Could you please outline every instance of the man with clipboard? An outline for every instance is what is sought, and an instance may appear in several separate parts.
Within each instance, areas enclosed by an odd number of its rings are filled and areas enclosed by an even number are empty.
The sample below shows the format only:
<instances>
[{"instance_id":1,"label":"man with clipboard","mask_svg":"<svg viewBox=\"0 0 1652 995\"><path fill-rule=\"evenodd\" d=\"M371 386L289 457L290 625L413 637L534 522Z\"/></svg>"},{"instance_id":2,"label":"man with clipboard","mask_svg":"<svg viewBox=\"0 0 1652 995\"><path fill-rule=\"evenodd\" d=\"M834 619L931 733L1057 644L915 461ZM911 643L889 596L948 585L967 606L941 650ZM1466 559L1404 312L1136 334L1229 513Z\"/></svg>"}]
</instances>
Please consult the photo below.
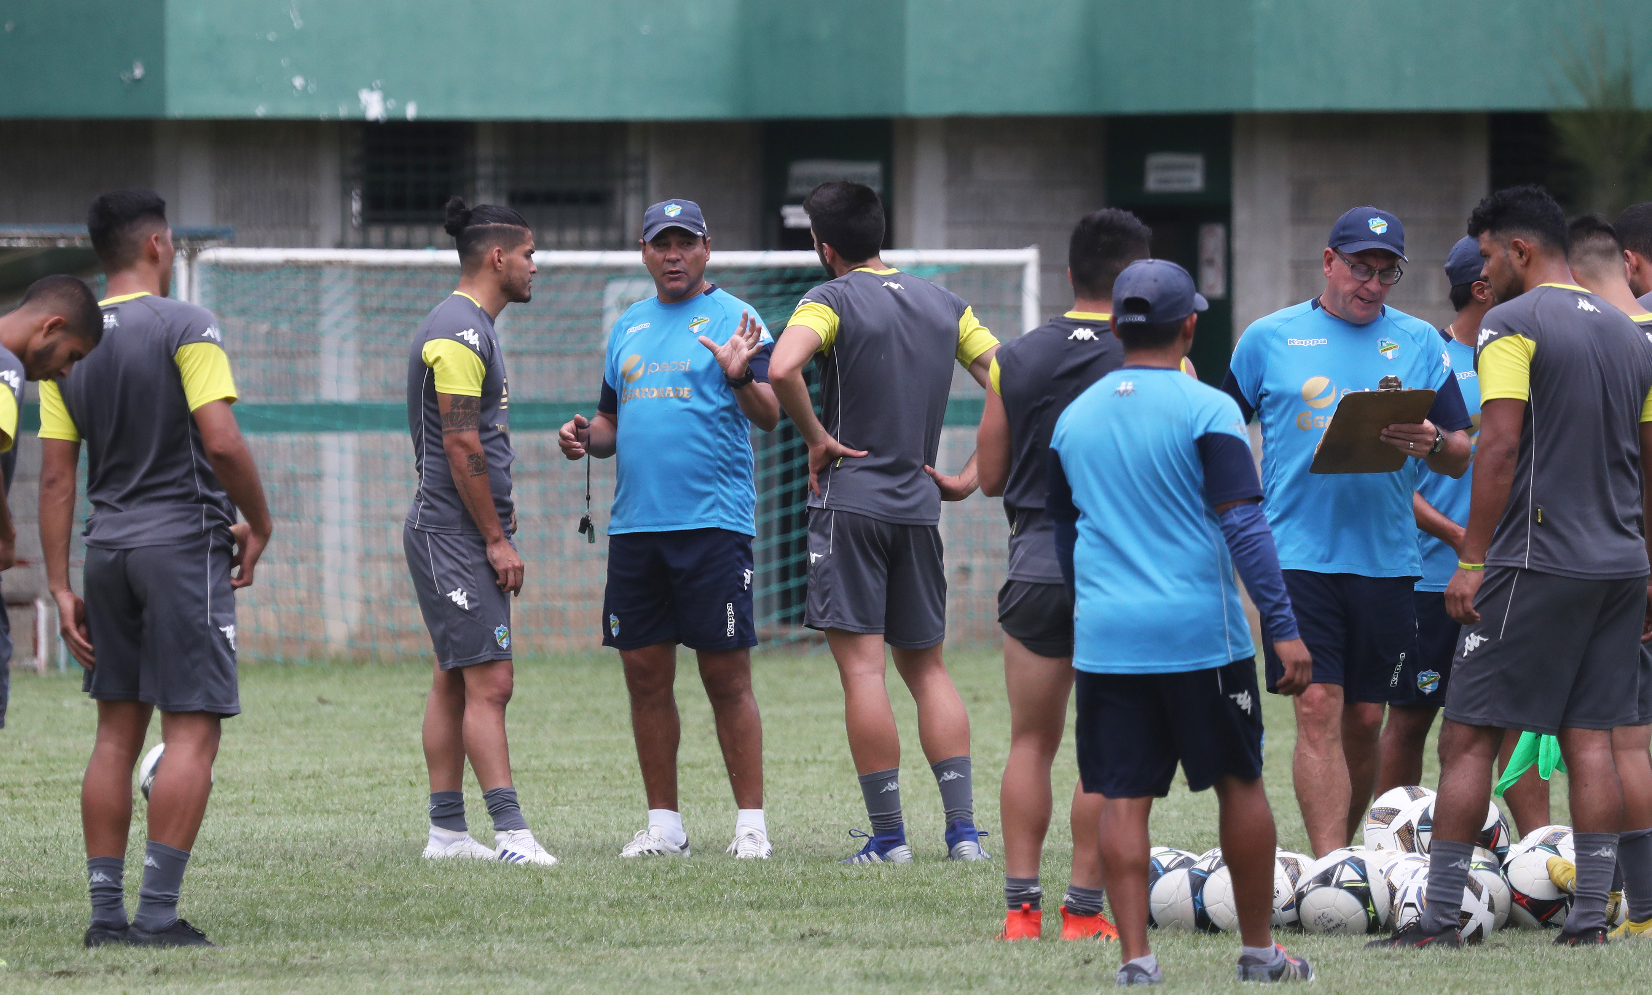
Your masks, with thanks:
<instances>
[{"instance_id":1,"label":"man with clipboard","mask_svg":"<svg viewBox=\"0 0 1652 995\"><path fill-rule=\"evenodd\" d=\"M1402 697L1416 653L1413 580L1421 575L1411 503L1414 476L1408 469L1390 473L1311 474L1314 451L1343 394L1377 389L1384 376L1397 377L1405 388L1437 391L1427 417L1419 423L1387 426L1379 435L1408 456L1422 457L1433 472L1459 477L1470 463L1469 417L1437 333L1428 323L1385 306L1386 296L1402 275L1404 232L1398 217L1373 207L1358 207L1344 214L1334 225L1321 261L1327 285L1321 296L1255 321L1240 338L1224 386L1248 419L1256 415L1262 424L1264 509L1278 544L1281 566L1299 626L1314 660L1312 685L1295 703L1298 726L1293 778L1311 844L1317 856L1347 844L1364 815L1378 772L1378 737L1386 702ZM1280 664L1266 651L1270 691L1280 678Z\"/></svg>"}]
</instances>

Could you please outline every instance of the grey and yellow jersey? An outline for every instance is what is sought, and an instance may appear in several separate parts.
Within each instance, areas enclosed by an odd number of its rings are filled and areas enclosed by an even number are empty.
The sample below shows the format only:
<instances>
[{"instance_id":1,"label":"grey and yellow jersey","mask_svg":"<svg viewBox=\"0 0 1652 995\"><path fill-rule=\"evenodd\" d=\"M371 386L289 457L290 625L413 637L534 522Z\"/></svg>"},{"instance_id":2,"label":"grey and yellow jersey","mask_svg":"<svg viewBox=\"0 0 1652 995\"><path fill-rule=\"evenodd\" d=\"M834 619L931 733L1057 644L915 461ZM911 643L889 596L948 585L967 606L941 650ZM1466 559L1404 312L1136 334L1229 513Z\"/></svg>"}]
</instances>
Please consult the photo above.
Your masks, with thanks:
<instances>
[{"instance_id":1,"label":"grey and yellow jersey","mask_svg":"<svg viewBox=\"0 0 1652 995\"><path fill-rule=\"evenodd\" d=\"M102 343L60 380L40 382L40 437L87 444L87 497L91 505L85 532L86 545L117 550L165 544L233 525L237 513L210 465L192 412L208 402L238 398L217 320L209 310L188 303L142 293L109 298L101 302L104 325Z\"/></svg>"},{"instance_id":2,"label":"grey and yellow jersey","mask_svg":"<svg viewBox=\"0 0 1652 995\"><path fill-rule=\"evenodd\" d=\"M0 433L4 434L0 441L0 475L3 479L4 490L8 493L14 476L17 452L15 442L18 434L23 398L23 386L26 375L21 361L8 350L0 346Z\"/></svg>"},{"instance_id":3,"label":"grey and yellow jersey","mask_svg":"<svg viewBox=\"0 0 1652 995\"><path fill-rule=\"evenodd\" d=\"M503 353L490 316L474 299L456 291L429 313L415 335L409 355L407 389L408 422L414 450L418 484L406 522L413 529L441 533L474 534L481 533L460 499L443 444L443 429L436 393L480 398L479 434L486 459L490 486L499 521L507 533L515 529L511 471L514 457L508 426L508 385Z\"/></svg>"},{"instance_id":4,"label":"grey and yellow jersey","mask_svg":"<svg viewBox=\"0 0 1652 995\"><path fill-rule=\"evenodd\" d=\"M812 328L823 340L818 364L823 426L848 448L868 451L867 457L835 460L819 477L820 496L809 495L809 506L849 511L893 524L934 525L940 520L940 491L922 469L936 460L955 361L966 368L998 342L976 318L971 307L956 294L907 272L861 268L808 291L787 323Z\"/></svg>"}]
</instances>

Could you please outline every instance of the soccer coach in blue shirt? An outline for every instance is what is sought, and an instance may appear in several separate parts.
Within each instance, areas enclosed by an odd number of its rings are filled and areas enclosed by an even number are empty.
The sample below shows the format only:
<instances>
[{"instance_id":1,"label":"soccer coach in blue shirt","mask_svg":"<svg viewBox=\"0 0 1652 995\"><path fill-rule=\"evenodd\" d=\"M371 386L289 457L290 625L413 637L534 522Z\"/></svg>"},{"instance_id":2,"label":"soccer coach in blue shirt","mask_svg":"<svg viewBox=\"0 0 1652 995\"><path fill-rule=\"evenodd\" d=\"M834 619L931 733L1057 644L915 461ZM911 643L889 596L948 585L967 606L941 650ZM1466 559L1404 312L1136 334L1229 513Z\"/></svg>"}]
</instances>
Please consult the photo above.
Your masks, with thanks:
<instances>
[{"instance_id":1,"label":"soccer coach in blue shirt","mask_svg":"<svg viewBox=\"0 0 1652 995\"><path fill-rule=\"evenodd\" d=\"M1415 679L1416 629L1413 581L1422 575L1412 507L1414 472L1410 465L1391 474L1310 474L1313 453L1343 394L1377 389L1384 376L1397 376L1404 387L1438 391L1428 417L1420 423L1387 426L1381 438L1407 455L1424 459L1430 471L1458 478L1470 462L1469 418L1439 334L1428 323L1385 306L1386 296L1402 275L1404 232L1398 217L1373 207L1357 207L1338 218L1321 257L1326 289L1319 297L1256 320L1240 337L1224 385L1247 419L1259 416L1262 428L1264 505L1297 622L1313 659L1313 683L1295 704L1298 727L1293 768L1296 792L1312 847L1318 856L1348 844L1362 819L1378 775L1378 738L1387 701L1408 701L1405 690ZM1283 673L1270 645L1264 644L1270 691Z\"/></svg>"}]
</instances>

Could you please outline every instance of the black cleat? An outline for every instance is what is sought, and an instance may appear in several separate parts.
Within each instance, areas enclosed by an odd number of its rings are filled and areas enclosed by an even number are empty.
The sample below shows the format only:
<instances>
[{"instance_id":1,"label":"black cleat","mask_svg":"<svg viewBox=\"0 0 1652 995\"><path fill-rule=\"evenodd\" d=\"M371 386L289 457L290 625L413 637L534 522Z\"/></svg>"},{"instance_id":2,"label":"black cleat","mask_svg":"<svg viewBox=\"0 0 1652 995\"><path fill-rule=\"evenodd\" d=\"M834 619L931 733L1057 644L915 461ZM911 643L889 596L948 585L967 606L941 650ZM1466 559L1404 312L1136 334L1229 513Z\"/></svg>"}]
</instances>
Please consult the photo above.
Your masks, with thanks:
<instances>
[{"instance_id":1,"label":"black cleat","mask_svg":"<svg viewBox=\"0 0 1652 995\"><path fill-rule=\"evenodd\" d=\"M213 947L217 945L210 943L202 932L180 917L170 926L163 930L151 933L140 928L135 925L131 926L126 942L135 946L162 947Z\"/></svg>"},{"instance_id":2,"label":"black cleat","mask_svg":"<svg viewBox=\"0 0 1652 995\"><path fill-rule=\"evenodd\" d=\"M1464 944L1460 931L1455 929L1438 933L1426 933L1418 923L1414 923L1394 933L1390 937L1369 942L1365 945L1367 949L1392 948L1421 948L1432 947L1461 948Z\"/></svg>"},{"instance_id":3,"label":"black cleat","mask_svg":"<svg viewBox=\"0 0 1652 995\"><path fill-rule=\"evenodd\" d=\"M1575 931L1563 930L1553 941L1555 945L1571 947L1602 946L1609 944L1607 926L1596 926Z\"/></svg>"},{"instance_id":4,"label":"black cleat","mask_svg":"<svg viewBox=\"0 0 1652 995\"><path fill-rule=\"evenodd\" d=\"M116 928L112 926L94 923L87 930L84 937L84 947L91 948L107 945L117 945L129 943L130 928L126 925Z\"/></svg>"}]
</instances>

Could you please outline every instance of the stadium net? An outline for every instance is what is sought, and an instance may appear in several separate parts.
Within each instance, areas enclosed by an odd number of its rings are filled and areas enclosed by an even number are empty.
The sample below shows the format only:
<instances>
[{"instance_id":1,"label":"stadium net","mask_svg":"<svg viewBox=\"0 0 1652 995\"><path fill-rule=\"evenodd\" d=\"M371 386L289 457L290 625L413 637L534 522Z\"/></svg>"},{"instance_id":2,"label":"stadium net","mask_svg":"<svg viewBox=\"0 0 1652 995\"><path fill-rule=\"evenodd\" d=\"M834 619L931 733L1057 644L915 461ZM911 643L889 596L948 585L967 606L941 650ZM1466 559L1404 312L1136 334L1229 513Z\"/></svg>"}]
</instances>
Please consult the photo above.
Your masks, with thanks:
<instances>
[{"instance_id":1,"label":"stadium net","mask_svg":"<svg viewBox=\"0 0 1652 995\"><path fill-rule=\"evenodd\" d=\"M203 251L179 272L178 294L217 313L241 394L236 413L260 467L277 525L275 539L259 567L255 585L240 595L238 634L243 659L391 659L430 653L406 569L400 534L415 482L405 411L405 377L410 338L425 315L458 281L457 253L431 250L309 250L216 248ZM517 645L524 654L580 652L598 648L607 550L605 535L593 544L575 530L584 506L586 467L561 457L555 431L576 412L594 415L608 330L630 304L655 292L636 252L538 252L534 301L505 309L497 325L509 370L518 548L526 564L526 583L512 610ZM759 636L766 645L802 640L806 547L804 449L786 420L772 433L753 432L758 498L755 592ZM889 251L887 263L947 286L973 305L979 318L1002 339L1038 324L1038 252L1029 250ZM977 495L943 513L949 585L949 640L996 639L995 591L1003 572L1005 527L1000 502ZM811 252L717 252L707 278L754 306L777 335L801 295L823 278ZM973 448L983 391L960 369L955 378L939 462L944 472L957 472ZM592 515L605 532L614 486L614 460L597 460L592 464Z\"/></svg>"}]
</instances>

